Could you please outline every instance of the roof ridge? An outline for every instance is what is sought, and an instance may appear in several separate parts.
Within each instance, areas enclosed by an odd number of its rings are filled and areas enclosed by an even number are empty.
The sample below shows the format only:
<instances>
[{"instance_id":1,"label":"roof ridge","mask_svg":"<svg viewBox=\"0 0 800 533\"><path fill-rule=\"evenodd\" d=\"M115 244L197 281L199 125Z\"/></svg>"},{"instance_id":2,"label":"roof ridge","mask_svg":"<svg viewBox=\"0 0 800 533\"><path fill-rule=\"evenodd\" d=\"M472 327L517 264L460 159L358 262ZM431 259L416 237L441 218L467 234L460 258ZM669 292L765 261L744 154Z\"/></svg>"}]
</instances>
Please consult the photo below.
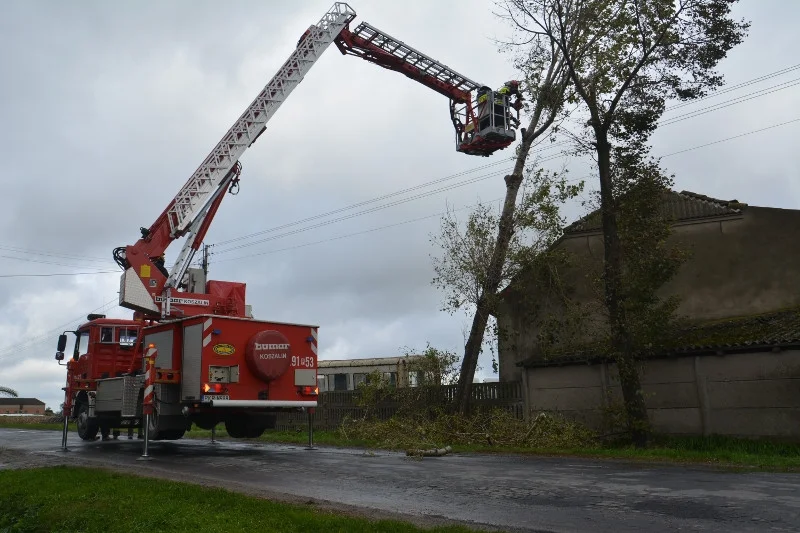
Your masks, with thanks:
<instances>
[{"instance_id":1,"label":"roof ridge","mask_svg":"<svg viewBox=\"0 0 800 533\"><path fill-rule=\"evenodd\" d=\"M679 191L681 192L671 191L677 194L692 199L701 201L718 206L718 207L731 209L735 211L740 212L742 208L747 207L748 204L739 201L735 199L731 200L724 200L686 190Z\"/></svg>"},{"instance_id":2,"label":"roof ridge","mask_svg":"<svg viewBox=\"0 0 800 533\"><path fill-rule=\"evenodd\" d=\"M661 204L666 206L666 211L671 213L674 222L730 215L739 215L748 205L737 200L723 200L684 190L680 192L664 186L664 199ZM601 208L597 208L564 227L562 231L563 235L585 232L592 232L601 229L601 220L591 220L598 217Z\"/></svg>"}]
</instances>

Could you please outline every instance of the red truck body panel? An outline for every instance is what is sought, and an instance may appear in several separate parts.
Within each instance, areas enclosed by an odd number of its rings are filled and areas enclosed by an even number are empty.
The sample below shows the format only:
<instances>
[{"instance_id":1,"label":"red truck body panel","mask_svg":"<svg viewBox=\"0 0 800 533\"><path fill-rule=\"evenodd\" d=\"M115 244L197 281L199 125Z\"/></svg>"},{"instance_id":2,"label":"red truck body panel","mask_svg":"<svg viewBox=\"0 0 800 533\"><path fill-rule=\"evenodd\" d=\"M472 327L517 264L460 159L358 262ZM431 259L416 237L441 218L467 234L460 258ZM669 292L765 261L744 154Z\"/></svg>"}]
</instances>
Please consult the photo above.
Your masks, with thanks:
<instances>
[{"instance_id":1,"label":"red truck body panel","mask_svg":"<svg viewBox=\"0 0 800 533\"><path fill-rule=\"evenodd\" d=\"M155 344L158 354L156 361L156 368L178 370L181 378L181 401L204 403L211 399L250 401L259 400L306 401L316 399L316 390L312 393L303 386L316 388L317 350L317 326L281 323L212 315L201 315L146 327L144 333L145 345Z\"/></svg>"}]
</instances>

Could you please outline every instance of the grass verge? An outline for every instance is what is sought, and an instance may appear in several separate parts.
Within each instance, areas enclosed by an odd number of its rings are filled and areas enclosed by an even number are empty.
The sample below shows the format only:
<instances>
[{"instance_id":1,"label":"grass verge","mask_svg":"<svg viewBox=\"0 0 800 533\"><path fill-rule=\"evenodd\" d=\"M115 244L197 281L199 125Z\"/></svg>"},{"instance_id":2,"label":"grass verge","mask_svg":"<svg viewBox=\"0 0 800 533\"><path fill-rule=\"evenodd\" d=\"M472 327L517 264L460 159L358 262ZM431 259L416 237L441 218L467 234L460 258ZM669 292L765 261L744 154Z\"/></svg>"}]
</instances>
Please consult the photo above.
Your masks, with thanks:
<instances>
[{"instance_id":1,"label":"grass verge","mask_svg":"<svg viewBox=\"0 0 800 533\"><path fill-rule=\"evenodd\" d=\"M397 419L383 422L352 422L335 431L314 431L314 444L331 446L404 451L412 447L439 447L450 444L454 452L465 453L521 454L547 456L566 456L637 461L711 465L730 469L781 472L800 472L800 444L761 439L746 439L721 436L699 437L681 437L655 436L648 448L638 449L624 444L602 443L573 428L550 421L538 428L538 432L507 420L479 428L443 427L444 421L438 420L432 428L406 420ZM307 431L269 431L257 440L263 442L305 445L308 441ZM0 420L0 427L31 429L61 429L61 424L33 423ZM212 432L194 427L184 438L210 439ZM229 439L221 424L216 431L216 439ZM528 434L528 439L509 438L507 433Z\"/></svg>"},{"instance_id":2,"label":"grass verge","mask_svg":"<svg viewBox=\"0 0 800 533\"><path fill-rule=\"evenodd\" d=\"M404 522L388 520L373 521L310 507L269 501L221 489L201 487L184 483L135 477L85 468L59 466L24 470L0 471L0 530L19 533L58 532L104 532L203 531L248 532L256 531L287 532L312 531L341 532L386 532L399 533L414 532L465 533L475 531L458 525L424 529ZM59 494L67 497L58 504Z\"/></svg>"},{"instance_id":3,"label":"grass verge","mask_svg":"<svg viewBox=\"0 0 800 533\"><path fill-rule=\"evenodd\" d=\"M439 437L431 439L431 430L418 428L418 435L409 429L410 423L401 424L396 420L392 425L384 422L365 423L356 431L341 428L335 431L314 431L314 444L321 445L406 451L411 446L431 448L450 445L454 452L466 453L515 454L547 456L564 456L651 462L665 462L683 464L699 464L737 470L754 470L778 472L800 472L800 444L758 439L746 439L722 436L690 437L654 436L649 447L641 450L626 444L602 443L596 440L565 439L564 427L550 426L547 431L552 437L528 443L504 443L497 433L482 433L478 439L473 433L473 438L456 438ZM303 445L309 441L306 431L275 431L266 433L257 441ZM211 431L194 429L186 434L187 438L210 439ZM223 439L229 438L221 427L216 430L216 438Z\"/></svg>"}]
</instances>

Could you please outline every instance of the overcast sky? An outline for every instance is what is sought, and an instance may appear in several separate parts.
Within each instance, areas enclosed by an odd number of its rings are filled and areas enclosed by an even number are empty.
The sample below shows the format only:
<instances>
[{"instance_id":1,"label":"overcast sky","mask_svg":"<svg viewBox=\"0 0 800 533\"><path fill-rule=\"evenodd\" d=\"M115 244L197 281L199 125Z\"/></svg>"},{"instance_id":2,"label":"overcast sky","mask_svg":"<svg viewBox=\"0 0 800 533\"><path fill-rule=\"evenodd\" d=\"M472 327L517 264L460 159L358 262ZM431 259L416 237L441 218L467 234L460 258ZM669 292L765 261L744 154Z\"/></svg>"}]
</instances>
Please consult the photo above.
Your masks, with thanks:
<instances>
[{"instance_id":1,"label":"overcast sky","mask_svg":"<svg viewBox=\"0 0 800 533\"><path fill-rule=\"evenodd\" d=\"M7 0L0 5L0 153L2 160L3 208L0 212L0 275L110 272L105 274L0 278L0 383L58 408L65 372L53 359L57 335L99 307L112 317L129 317L130 311L116 307L119 273L111 258L112 248L136 242L139 226L149 226L234 121L290 54L301 34L330 8L332 2L208 1L135 2ZM210 278L245 282L256 318L319 324L322 359L389 356L431 345L461 353L470 318L440 312L442 296L432 285L430 234L438 229L436 213L502 197L510 149L486 159L456 153L446 98L402 76L338 52L332 45L269 123L267 131L244 156L240 195L226 197L205 241L215 245ZM496 87L515 76L508 57L499 53L492 39L510 35L488 0L361 0L350 4L362 19L482 83ZM800 153L797 149L798 122L663 159L664 165L676 175L676 188L761 206L797 209L800 202ZM654 137L654 155L663 155L799 118L800 91L792 85L800 68L667 113L664 120L773 87L775 92L664 126ZM753 20L749 38L720 64L729 87L797 65L799 3L782 0L748 0L737 8L737 15ZM468 173L433 186L273 232L268 230L461 172ZM342 220L345 216L479 177L485 179ZM585 162L567 162L574 177L587 174ZM491 376L490 358L483 356L479 378ZM569 219L583 214L580 205L567 207ZM170 266L181 245L175 243L166 254ZM228 239L260 234L225 245Z\"/></svg>"}]
</instances>

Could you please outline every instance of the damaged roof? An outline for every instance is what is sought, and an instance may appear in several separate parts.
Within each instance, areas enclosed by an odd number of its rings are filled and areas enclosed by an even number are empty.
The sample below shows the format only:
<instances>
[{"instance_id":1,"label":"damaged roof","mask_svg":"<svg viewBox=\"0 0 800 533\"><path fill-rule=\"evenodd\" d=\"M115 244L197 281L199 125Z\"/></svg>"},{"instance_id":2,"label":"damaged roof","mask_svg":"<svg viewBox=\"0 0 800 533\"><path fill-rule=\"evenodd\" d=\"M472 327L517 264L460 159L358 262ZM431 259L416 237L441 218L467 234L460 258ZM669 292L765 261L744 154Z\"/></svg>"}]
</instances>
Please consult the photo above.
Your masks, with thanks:
<instances>
[{"instance_id":1,"label":"damaged roof","mask_svg":"<svg viewBox=\"0 0 800 533\"><path fill-rule=\"evenodd\" d=\"M666 216L676 222L683 222L692 220L722 216L740 215L748 205L734 200L722 200L687 191L678 192L666 189L663 194L662 206L666 209ZM602 226L600 210L596 210L581 218L568 226L564 230L565 235L587 232L601 231Z\"/></svg>"},{"instance_id":2,"label":"damaged roof","mask_svg":"<svg viewBox=\"0 0 800 533\"><path fill-rule=\"evenodd\" d=\"M714 354L718 352L751 351L800 346L800 307L756 315L730 318L686 325L678 330L669 344L651 352L649 358L689 355ZM521 362L517 366L536 367L577 364L584 364L603 361L607 358L601 353L602 347L598 344L592 344L551 356L547 359L533 357Z\"/></svg>"}]
</instances>

